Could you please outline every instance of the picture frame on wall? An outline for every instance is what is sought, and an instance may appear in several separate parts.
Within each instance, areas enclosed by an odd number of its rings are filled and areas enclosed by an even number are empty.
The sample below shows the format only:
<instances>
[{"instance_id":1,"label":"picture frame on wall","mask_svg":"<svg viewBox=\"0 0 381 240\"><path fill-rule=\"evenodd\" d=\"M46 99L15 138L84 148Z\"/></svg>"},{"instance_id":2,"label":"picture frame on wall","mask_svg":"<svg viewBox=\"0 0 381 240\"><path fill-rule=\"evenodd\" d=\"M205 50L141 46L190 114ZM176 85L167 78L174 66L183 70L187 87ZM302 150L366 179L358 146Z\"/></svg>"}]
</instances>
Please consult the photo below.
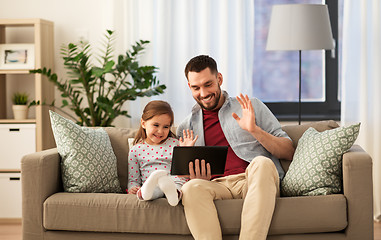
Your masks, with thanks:
<instances>
[{"instance_id":1,"label":"picture frame on wall","mask_svg":"<svg viewBox=\"0 0 381 240\"><path fill-rule=\"evenodd\" d=\"M23 69L27 70L34 69L35 65L35 53L34 44L0 44L0 69L4 70Z\"/></svg>"}]
</instances>

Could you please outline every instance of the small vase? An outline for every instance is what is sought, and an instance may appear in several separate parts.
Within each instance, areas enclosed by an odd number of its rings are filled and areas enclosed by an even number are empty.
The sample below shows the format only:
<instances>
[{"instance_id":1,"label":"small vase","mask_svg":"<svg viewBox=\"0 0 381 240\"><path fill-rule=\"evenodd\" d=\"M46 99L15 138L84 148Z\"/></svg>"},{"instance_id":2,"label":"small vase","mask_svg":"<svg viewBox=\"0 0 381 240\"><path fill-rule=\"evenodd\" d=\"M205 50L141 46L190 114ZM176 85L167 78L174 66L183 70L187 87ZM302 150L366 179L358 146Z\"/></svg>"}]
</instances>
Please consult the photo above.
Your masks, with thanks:
<instances>
[{"instance_id":1,"label":"small vase","mask_svg":"<svg viewBox=\"0 0 381 240\"><path fill-rule=\"evenodd\" d=\"M27 119L28 117L28 106L26 105L13 105L12 107L13 111L14 119L19 120Z\"/></svg>"}]
</instances>

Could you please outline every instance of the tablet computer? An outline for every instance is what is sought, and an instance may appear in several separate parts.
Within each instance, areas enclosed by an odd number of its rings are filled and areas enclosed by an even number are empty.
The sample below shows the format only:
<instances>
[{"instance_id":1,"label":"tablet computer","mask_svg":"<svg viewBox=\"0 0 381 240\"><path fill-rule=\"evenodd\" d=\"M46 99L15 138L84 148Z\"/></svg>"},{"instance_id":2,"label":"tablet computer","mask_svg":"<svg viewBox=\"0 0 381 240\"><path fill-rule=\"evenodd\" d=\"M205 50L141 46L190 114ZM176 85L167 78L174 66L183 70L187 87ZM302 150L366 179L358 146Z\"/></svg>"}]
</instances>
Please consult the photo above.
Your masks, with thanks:
<instances>
[{"instance_id":1,"label":"tablet computer","mask_svg":"<svg viewBox=\"0 0 381 240\"><path fill-rule=\"evenodd\" d=\"M211 167L212 175L220 175L224 173L227 154L228 148L227 146L175 146L173 152L171 168L171 175L189 175L189 162L199 158L200 162L203 158L207 163L210 163Z\"/></svg>"}]
</instances>

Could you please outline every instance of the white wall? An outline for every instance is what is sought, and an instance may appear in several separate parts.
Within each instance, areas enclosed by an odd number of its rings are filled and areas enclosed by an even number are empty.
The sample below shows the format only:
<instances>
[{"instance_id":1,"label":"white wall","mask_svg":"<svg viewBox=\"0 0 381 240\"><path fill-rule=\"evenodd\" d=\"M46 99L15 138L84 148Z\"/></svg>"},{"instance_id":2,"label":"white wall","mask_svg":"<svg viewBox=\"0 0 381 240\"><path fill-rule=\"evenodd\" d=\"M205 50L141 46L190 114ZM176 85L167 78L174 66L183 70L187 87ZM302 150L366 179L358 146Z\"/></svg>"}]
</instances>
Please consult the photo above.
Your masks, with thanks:
<instances>
[{"instance_id":1,"label":"white wall","mask_svg":"<svg viewBox=\"0 0 381 240\"><path fill-rule=\"evenodd\" d=\"M55 71L60 79L65 77L65 70L60 55L60 47L64 44L71 42L78 42L80 36L85 36L95 49L102 39L102 35L105 33L106 29L113 29L118 31L117 27L123 25L122 9L118 9L122 4L122 0L1 0L0 5L0 18L42 18L54 22L54 39ZM116 50L120 50L125 46L123 36L118 36L116 43ZM121 126L127 126L129 121L118 121L116 125ZM60 105L60 93L56 90L56 102ZM15 87L15 83L10 83L8 88ZM28 89L28 86L18 86L22 89ZM31 41L27 37L24 42ZM23 42L23 38L16 41ZM120 51L116 51L118 54Z\"/></svg>"}]
</instances>

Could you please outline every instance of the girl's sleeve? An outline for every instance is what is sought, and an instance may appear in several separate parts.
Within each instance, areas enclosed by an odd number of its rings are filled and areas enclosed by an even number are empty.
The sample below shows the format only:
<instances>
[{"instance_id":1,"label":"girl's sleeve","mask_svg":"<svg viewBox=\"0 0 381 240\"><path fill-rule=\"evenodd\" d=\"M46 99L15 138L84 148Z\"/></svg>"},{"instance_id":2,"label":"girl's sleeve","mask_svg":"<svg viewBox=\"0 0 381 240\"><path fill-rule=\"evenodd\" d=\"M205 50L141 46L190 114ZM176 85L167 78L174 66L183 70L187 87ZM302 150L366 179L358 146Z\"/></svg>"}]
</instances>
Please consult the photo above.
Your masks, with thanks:
<instances>
[{"instance_id":1,"label":"girl's sleeve","mask_svg":"<svg viewBox=\"0 0 381 240\"><path fill-rule=\"evenodd\" d=\"M128 189L130 189L133 187L141 187L141 177L139 165L139 161L137 157L138 153L136 151L136 147L135 149L134 147L130 149L128 160Z\"/></svg>"}]
</instances>

